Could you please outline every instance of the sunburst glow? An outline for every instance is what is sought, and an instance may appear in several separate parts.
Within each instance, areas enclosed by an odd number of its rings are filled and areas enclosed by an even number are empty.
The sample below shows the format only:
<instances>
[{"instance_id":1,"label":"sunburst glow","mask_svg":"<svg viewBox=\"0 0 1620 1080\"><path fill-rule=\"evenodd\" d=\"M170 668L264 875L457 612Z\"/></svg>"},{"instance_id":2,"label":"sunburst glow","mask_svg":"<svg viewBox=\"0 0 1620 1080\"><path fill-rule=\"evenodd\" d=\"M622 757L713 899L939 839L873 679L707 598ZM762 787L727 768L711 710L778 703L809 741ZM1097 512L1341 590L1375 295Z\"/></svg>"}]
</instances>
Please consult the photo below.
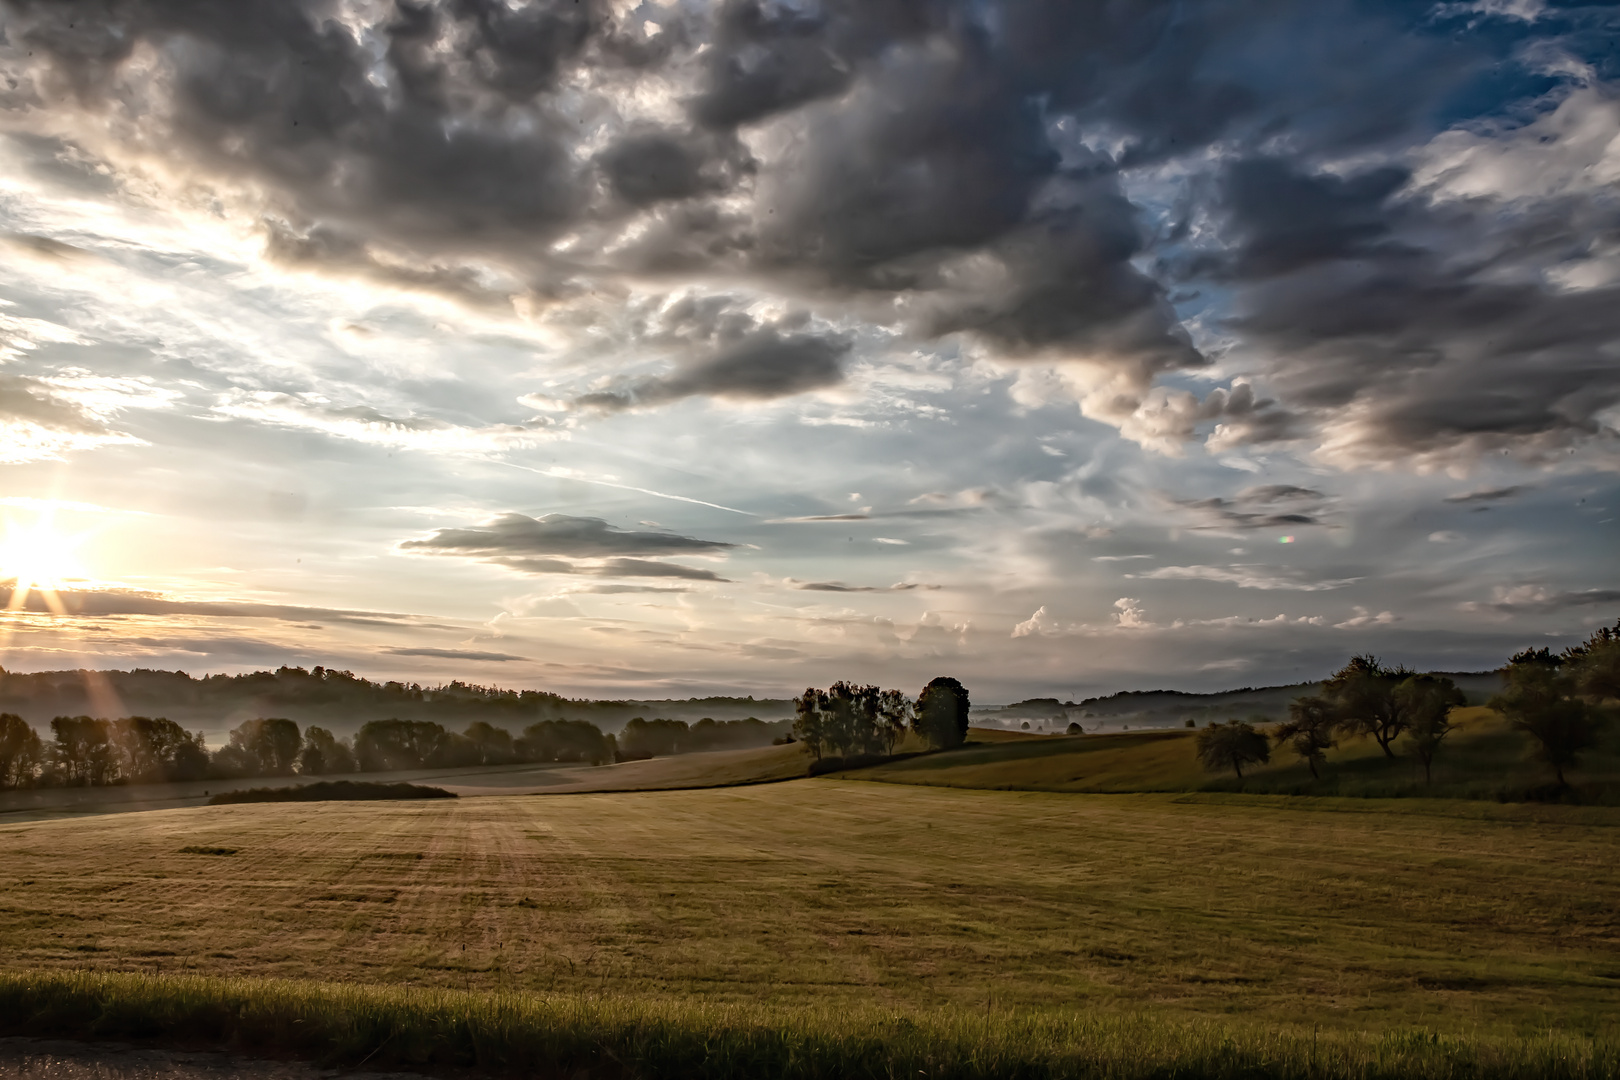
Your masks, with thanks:
<instances>
[{"instance_id":1,"label":"sunburst glow","mask_svg":"<svg viewBox=\"0 0 1620 1080\"><path fill-rule=\"evenodd\" d=\"M71 581L85 578L85 573L74 552L84 537L67 535L56 528L52 510L45 510L33 523L24 525L12 520L6 521L4 538L0 542L0 578L14 579L11 607L22 607L30 590L55 592Z\"/></svg>"}]
</instances>

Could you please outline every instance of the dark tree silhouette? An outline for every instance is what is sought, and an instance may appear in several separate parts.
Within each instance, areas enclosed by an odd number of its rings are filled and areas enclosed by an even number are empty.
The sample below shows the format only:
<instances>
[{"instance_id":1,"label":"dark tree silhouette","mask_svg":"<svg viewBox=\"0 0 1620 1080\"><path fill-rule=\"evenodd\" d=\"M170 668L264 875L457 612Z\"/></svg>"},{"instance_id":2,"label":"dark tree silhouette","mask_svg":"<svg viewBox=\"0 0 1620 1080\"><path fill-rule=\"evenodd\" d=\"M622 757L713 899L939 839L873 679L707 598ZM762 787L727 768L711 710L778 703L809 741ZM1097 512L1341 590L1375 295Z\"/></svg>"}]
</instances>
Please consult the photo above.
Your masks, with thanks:
<instances>
[{"instance_id":1,"label":"dark tree silhouette","mask_svg":"<svg viewBox=\"0 0 1620 1080\"><path fill-rule=\"evenodd\" d=\"M0 789L30 787L38 778L45 759L43 743L32 727L15 714L0 714Z\"/></svg>"},{"instance_id":2,"label":"dark tree silhouette","mask_svg":"<svg viewBox=\"0 0 1620 1080\"><path fill-rule=\"evenodd\" d=\"M330 730L317 726L311 726L305 730L303 745L298 758L298 773L305 775L325 775L353 773L357 768L352 748L346 740L339 740Z\"/></svg>"},{"instance_id":3,"label":"dark tree silhouette","mask_svg":"<svg viewBox=\"0 0 1620 1080\"><path fill-rule=\"evenodd\" d=\"M628 722L619 737L619 746L622 756L629 759L676 755L686 751L691 728L685 721L656 718L650 721L637 717Z\"/></svg>"},{"instance_id":4,"label":"dark tree silhouette","mask_svg":"<svg viewBox=\"0 0 1620 1080\"><path fill-rule=\"evenodd\" d=\"M209 759L201 734L188 733L178 724L166 718L151 718L136 716L117 720L111 725L110 737L120 756L119 770L123 778L131 782L142 783L199 779L206 775Z\"/></svg>"},{"instance_id":5,"label":"dark tree silhouette","mask_svg":"<svg viewBox=\"0 0 1620 1080\"><path fill-rule=\"evenodd\" d=\"M596 765L612 763L619 755L613 739L602 732L596 725L584 720L546 720L530 725L514 745L514 751L520 760L545 763L556 762L581 762Z\"/></svg>"},{"instance_id":6,"label":"dark tree silhouette","mask_svg":"<svg viewBox=\"0 0 1620 1080\"><path fill-rule=\"evenodd\" d=\"M102 785L111 783L118 778L118 756L111 740L110 724L104 720L82 715L73 717L57 717L52 720L53 743L49 750L49 761L58 781L67 786Z\"/></svg>"},{"instance_id":7,"label":"dark tree silhouette","mask_svg":"<svg viewBox=\"0 0 1620 1080\"><path fill-rule=\"evenodd\" d=\"M1289 719L1276 728L1273 735L1279 745L1286 744L1299 757L1306 762L1313 778L1320 779L1319 766L1325 759L1325 751L1335 746L1334 732L1339 722L1339 716L1332 702L1317 696L1302 696L1289 703Z\"/></svg>"},{"instance_id":8,"label":"dark tree silhouette","mask_svg":"<svg viewBox=\"0 0 1620 1080\"><path fill-rule=\"evenodd\" d=\"M469 742L476 755L477 763L481 765L493 765L509 763L514 759L513 739L509 731L484 721L475 721L466 728L463 735Z\"/></svg>"},{"instance_id":9,"label":"dark tree silhouette","mask_svg":"<svg viewBox=\"0 0 1620 1080\"><path fill-rule=\"evenodd\" d=\"M1583 644L1564 651L1564 663L1568 665L1577 692L1599 701L1620 698L1620 620L1612 627L1600 627Z\"/></svg>"},{"instance_id":10,"label":"dark tree silhouette","mask_svg":"<svg viewBox=\"0 0 1620 1080\"><path fill-rule=\"evenodd\" d=\"M224 759L223 764L232 769L246 768L253 775L276 776L292 775L303 743L297 724L290 720L277 718L261 718L243 722L230 732L227 749L235 751Z\"/></svg>"},{"instance_id":11,"label":"dark tree silhouette","mask_svg":"<svg viewBox=\"0 0 1620 1080\"><path fill-rule=\"evenodd\" d=\"M1392 744L1406 729L1408 722L1396 703L1393 693L1395 687L1415 673L1404 667L1385 668L1375 656L1363 655L1355 657L1343 668L1328 679L1324 685L1324 696L1333 702L1338 714L1338 727L1348 733L1372 736L1388 758L1395 758Z\"/></svg>"},{"instance_id":12,"label":"dark tree silhouette","mask_svg":"<svg viewBox=\"0 0 1620 1080\"><path fill-rule=\"evenodd\" d=\"M911 702L904 693L898 690L883 690L879 696L878 705L879 722L884 752L891 754L904 736L913 719L913 708Z\"/></svg>"},{"instance_id":13,"label":"dark tree silhouette","mask_svg":"<svg viewBox=\"0 0 1620 1080\"><path fill-rule=\"evenodd\" d=\"M1266 735L1246 721L1234 720L1224 724L1212 724L1199 731L1196 737L1198 757L1205 767L1212 770L1232 768L1241 781L1243 765L1269 762L1270 748Z\"/></svg>"},{"instance_id":14,"label":"dark tree silhouette","mask_svg":"<svg viewBox=\"0 0 1620 1080\"><path fill-rule=\"evenodd\" d=\"M359 771L367 772L422 768L434 759L447 740L447 733L441 725L432 722L391 719L365 723L356 737L354 751Z\"/></svg>"},{"instance_id":15,"label":"dark tree silhouette","mask_svg":"<svg viewBox=\"0 0 1620 1080\"><path fill-rule=\"evenodd\" d=\"M827 744L824 704L826 697L825 691L812 687L805 690L804 694L794 699L795 713L792 735L800 743L806 747L817 760L821 759Z\"/></svg>"},{"instance_id":16,"label":"dark tree silhouette","mask_svg":"<svg viewBox=\"0 0 1620 1080\"><path fill-rule=\"evenodd\" d=\"M935 749L946 749L960 746L965 740L969 724L970 701L968 693L959 681L950 677L937 677L929 682L918 696L915 709L914 730Z\"/></svg>"},{"instance_id":17,"label":"dark tree silhouette","mask_svg":"<svg viewBox=\"0 0 1620 1080\"><path fill-rule=\"evenodd\" d=\"M1537 746L1540 757L1554 769L1559 790L1568 789L1565 770L1578 764L1581 753L1596 744L1602 713L1591 704L1574 695L1577 688L1574 671L1566 670L1564 659L1543 648L1518 653L1502 671L1506 684L1504 692L1491 700L1491 707L1506 717L1514 727L1530 736Z\"/></svg>"},{"instance_id":18,"label":"dark tree silhouette","mask_svg":"<svg viewBox=\"0 0 1620 1080\"><path fill-rule=\"evenodd\" d=\"M1408 737L1415 753L1423 764L1426 784L1432 783L1432 763L1441 744L1453 729L1450 719L1451 710L1466 705L1466 698L1450 679L1431 675L1415 675L1398 684L1392 693L1398 710L1405 720Z\"/></svg>"}]
</instances>

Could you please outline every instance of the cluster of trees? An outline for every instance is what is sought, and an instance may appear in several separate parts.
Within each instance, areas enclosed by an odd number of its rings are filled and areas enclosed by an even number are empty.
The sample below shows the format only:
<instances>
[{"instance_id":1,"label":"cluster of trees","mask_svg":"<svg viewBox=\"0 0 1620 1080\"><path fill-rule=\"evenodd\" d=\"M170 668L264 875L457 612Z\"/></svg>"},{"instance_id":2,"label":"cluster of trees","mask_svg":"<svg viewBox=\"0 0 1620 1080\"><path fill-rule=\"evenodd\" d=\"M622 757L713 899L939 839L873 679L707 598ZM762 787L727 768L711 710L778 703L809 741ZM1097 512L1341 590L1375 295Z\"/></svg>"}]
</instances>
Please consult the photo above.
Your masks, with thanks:
<instances>
[{"instance_id":1,"label":"cluster of trees","mask_svg":"<svg viewBox=\"0 0 1620 1080\"><path fill-rule=\"evenodd\" d=\"M678 720L634 717L630 720L617 738L619 760L637 760L660 756L769 745L789 726L786 722L768 723L752 717L731 721L717 721L707 716L692 724Z\"/></svg>"},{"instance_id":2,"label":"cluster of trees","mask_svg":"<svg viewBox=\"0 0 1620 1080\"><path fill-rule=\"evenodd\" d=\"M1465 704L1464 696L1450 679L1383 665L1375 656L1357 656L1324 683L1322 694L1297 698L1289 705L1289 717L1268 735L1246 720L1210 725L1197 734L1199 759L1210 769L1232 769L1241 779L1243 767L1270 761L1271 740L1295 753L1318 779L1326 751L1335 747L1340 736L1371 737L1389 759L1395 757L1395 742L1403 738L1431 783L1433 762L1453 728L1452 710ZM1581 753L1593 747L1612 711L1604 702L1620 697L1620 626L1601 628L1585 642L1556 654L1546 647L1518 652L1501 671L1505 688L1489 704L1528 737L1539 757L1553 768L1559 789L1567 787L1566 770L1578 763Z\"/></svg>"},{"instance_id":3,"label":"cluster of trees","mask_svg":"<svg viewBox=\"0 0 1620 1080\"><path fill-rule=\"evenodd\" d=\"M424 768L457 767L519 763L572 763L607 764L617 759L614 739L592 724L578 720L546 720L530 725L515 739L506 729L476 721L460 734L449 732L435 722L386 720L367 722L354 737L353 756L357 770L369 772Z\"/></svg>"},{"instance_id":4,"label":"cluster of trees","mask_svg":"<svg viewBox=\"0 0 1620 1080\"><path fill-rule=\"evenodd\" d=\"M889 754L910 729L936 750L960 746L967 735L970 704L968 693L957 679L939 676L928 683L913 702L901 691L839 681L825 690L810 688L793 701L796 714L791 735L818 759L828 753L842 757Z\"/></svg>"},{"instance_id":5,"label":"cluster of trees","mask_svg":"<svg viewBox=\"0 0 1620 1080\"><path fill-rule=\"evenodd\" d=\"M46 744L32 727L14 713L0 714L0 788L18 788L43 783L62 786L102 785L129 782L154 782L197 779L208 774L211 762L200 733L187 733L177 724L164 718L130 717L111 721L84 716L59 717L51 721L52 741Z\"/></svg>"},{"instance_id":6,"label":"cluster of trees","mask_svg":"<svg viewBox=\"0 0 1620 1080\"><path fill-rule=\"evenodd\" d=\"M351 742L313 724L302 731L292 720L277 718L250 719L231 731L227 744L210 755L200 733L188 733L170 719L131 717L112 721L85 716L57 718L50 723L52 738L48 743L19 716L0 713L0 788L43 786L88 786L266 776L315 775L519 763L610 763L618 757L614 738L587 721L547 720L531 724L515 739L506 729L478 720L458 734L430 721L390 720L367 722Z\"/></svg>"}]
</instances>

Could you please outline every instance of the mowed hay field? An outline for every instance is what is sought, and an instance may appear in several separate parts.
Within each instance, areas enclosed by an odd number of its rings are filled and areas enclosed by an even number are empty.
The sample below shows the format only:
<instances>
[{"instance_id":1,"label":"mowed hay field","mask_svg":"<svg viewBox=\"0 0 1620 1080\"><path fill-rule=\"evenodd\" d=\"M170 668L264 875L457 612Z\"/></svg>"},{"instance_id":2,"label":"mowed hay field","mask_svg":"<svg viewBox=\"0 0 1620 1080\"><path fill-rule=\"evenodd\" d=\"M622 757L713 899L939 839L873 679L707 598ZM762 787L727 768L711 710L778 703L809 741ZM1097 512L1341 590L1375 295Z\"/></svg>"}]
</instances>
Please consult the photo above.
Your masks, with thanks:
<instances>
[{"instance_id":1,"label":"mowed hay field","mask_svg":"<svg viewBox=\"0 0 1620 1080\"><path fill-rule=\"evenodd\" d=\"M1620 810L1415 800L1312 800L1202 794L1095 796L964 790L819 779L743 788L625 794L469 798L418 803L245 804L0 827L0 967L243 975L421 987L628 996L634 999L914 1013L940 1006L969 1009L1204 1016L1274 1027L1510 1034L1559 1030L1612 1036L1620 992Z\"/></svg>"}]
</instances>

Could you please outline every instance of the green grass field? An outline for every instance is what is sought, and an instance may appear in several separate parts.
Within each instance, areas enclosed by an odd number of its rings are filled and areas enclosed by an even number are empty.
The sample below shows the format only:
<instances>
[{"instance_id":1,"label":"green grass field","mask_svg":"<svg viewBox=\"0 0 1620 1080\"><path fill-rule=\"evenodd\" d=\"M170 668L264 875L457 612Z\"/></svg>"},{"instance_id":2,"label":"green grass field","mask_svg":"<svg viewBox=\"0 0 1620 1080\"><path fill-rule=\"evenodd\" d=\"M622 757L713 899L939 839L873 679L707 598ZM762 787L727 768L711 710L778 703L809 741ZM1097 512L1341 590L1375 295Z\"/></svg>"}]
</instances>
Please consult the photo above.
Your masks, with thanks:
<instances>
[{"instance_id":1,"label":"green grass field","mask_svg":"<svg viewBox=\"0 0 1620 1080\"><path fill-rule=\"evenodd\" d=\"M1031 736L1009 741L1004 734L972 729L969 746L842 774L846 778L949 787L1092 793L1220 791L1318 796L1459 798L1520 801L1551 786L1551 770L1534 758L1525 738L1489 709L1474 707L1456 711L1457 730L1443 746L1435 763L1432 783L1426 783L1418 760L1403 751L1391 762L1371 739L1348 739L1329 752L1320 780L1312 778L1307 767L1284 748L1274 748L1271 764L1246 769L1244 778L1204 770L1197 760L1192 729L1073 736ZM1604 744L1585 755L1582 765L1570 773L1574 801L1620 806L1620 731L1610 731Z\"/></svg>"},{"instance_id":2,"label":"green grass field","mask_svg":"<svg viewBox=\"0 0 1620 1080\"><path fill-rule=\"evenodd\" d=\"M9 970L195 973L492 991L623 995L643 1001L919 1011L947 1008L1224 1018L1251 1024L1385 1032L1415 1026L1453 1033L1602 1032L1620 1008L1620 811L1603 808L1402 800L1305 800L1217 795L1074 796L814 780L753 787L639 794L474 798L416 803L256 804L41 822L0 828L0 965Z\"/></svg>"}]
</instances>

